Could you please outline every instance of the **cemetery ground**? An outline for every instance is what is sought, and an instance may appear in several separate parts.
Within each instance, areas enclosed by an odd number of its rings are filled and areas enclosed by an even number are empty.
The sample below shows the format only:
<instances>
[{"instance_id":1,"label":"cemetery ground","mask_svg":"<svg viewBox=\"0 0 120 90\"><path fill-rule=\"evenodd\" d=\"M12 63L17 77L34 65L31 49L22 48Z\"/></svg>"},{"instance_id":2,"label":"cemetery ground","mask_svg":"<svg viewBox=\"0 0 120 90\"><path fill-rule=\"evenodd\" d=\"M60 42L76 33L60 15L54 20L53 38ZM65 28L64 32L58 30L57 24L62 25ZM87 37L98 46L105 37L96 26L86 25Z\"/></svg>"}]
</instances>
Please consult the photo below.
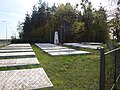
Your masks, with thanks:
<instances>
[{"instance_id":1,"label":"cemetery ground","mask_svg":"<svg viewBox=\"0 0 120 90\"><path fill-rule=\"evenodd\" d=\"M58 56L51 56L46 53L33 44L32 43L32 47L35 53L36 53L37 59L38 59L40 63L40 67L43 67L45 70L47 74L54 86L53 85L53 90L98 90L99 86L99 51L97 50L85 49L79 48L75 48L78 49L83 50L91 52L91 54L85 55L76 55ZM69 48L71 48L70 46Z\"/></svg>"},{"instance_id":2,"label":"cemetery ground","mask_svg":"<svg viewBox=\"0 0 120 90\"><path fill-rule=\"evenodd\" d=\"M90 52L91 52L91 54L81 55L74 55L56 56L50 56L50 55L46 53L35 45L36 44L31 44L32 47L34 52L35 52L36 56L40 63L41 64L36 66L34 65L23 66L11 67L4 67L0 68L1 71L6 70L10 69L9 70L23 69L38 68L38 67L41 68L41 67L44 68L44 69L52 83L53 83L53 87L52 90L99 90L99 67L100 63L99 50L86 49L80 48L74 48L74 49L87 51ZM116 88L119 88L115 90L119 90L120 86L118 85ZM74 47L69 46L66 47L71 48L72 48ZM47 88L44 90L48 90ZM119 82L117 83L119 84Z\"/></svg>"}]
</instances>

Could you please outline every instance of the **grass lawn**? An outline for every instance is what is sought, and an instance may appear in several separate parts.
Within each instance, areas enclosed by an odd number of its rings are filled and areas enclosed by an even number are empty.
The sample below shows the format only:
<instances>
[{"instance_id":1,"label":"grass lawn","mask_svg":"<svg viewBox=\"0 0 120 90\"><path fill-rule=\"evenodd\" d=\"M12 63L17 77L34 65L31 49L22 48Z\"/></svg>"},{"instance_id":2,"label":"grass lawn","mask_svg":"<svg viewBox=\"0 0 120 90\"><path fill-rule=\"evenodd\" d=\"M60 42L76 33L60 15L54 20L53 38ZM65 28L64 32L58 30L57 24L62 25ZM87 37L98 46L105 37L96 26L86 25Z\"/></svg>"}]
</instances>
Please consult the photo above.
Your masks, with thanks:
<instances>
[{"instance_id":1,"label":"grass lawn","mask_svg":"<svg viewBox=\"0 0 120 90\"><path fill-rule=\"evenodd\" d=\"M97 50L83 49L81 50L85 50L91 52L91 54L87 55L78 55L60 56L51 56L46 53L33 44L32 43L32 47L40 63L40 67L44 68L48 76L54 85L53 90L98 90L99 88L99 51Z\"/></svg>"}]
</instances>

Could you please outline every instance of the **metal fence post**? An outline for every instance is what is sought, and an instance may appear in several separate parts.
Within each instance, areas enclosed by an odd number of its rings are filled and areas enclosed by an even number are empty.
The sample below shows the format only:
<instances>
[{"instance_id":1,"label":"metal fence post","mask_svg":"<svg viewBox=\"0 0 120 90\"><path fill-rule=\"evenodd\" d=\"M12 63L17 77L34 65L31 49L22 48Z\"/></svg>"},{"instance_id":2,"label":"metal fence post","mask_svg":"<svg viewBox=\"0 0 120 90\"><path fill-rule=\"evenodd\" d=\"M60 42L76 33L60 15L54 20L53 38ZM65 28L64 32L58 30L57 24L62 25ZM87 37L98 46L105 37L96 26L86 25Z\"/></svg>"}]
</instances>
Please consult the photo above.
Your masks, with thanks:
<instances>
[{"instance_id":1,"label":"metal fence post","mask_svg":"<svg viewBox=\"0 0 120 90\"><path fill-rule=\"evenodd\" d=\"M116 82L117 70L117 63L116 65L117 57L117 51L115 51L115 61L114 59L115 68L114 81L114 85Z\"/></svg>"},{"instance_id":2,"label":"metal fence post","mask_svg":"<svg viewBox=\"0 0 120 90\"><path fill-rule=\"evenodd\" d=\"M100 48L100 77L99 90L105 90L105 59L104 48L102 48L104 47Z\"/></svg>"}]
</instances>

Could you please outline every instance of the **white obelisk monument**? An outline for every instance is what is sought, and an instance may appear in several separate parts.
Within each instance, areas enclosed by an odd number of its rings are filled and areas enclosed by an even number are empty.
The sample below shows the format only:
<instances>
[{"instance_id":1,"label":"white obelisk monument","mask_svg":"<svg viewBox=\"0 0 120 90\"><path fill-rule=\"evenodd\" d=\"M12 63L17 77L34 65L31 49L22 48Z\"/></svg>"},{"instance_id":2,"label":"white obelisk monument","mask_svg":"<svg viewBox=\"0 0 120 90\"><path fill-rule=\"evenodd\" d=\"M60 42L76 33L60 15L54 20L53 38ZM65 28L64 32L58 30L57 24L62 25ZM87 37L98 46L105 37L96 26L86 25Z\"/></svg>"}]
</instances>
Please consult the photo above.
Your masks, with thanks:
<instances>
[{"instance_id":1,"label":"white obelisk monument","mask_svg":"<svg viewBox=\"0 0 120 90\"><path fill-rule=\"evenodd\" d=\"M57 44L55 45L59 44L58 32L56 31L55 30L54 39L54 44Z\"/></svg>"}]
</instances>

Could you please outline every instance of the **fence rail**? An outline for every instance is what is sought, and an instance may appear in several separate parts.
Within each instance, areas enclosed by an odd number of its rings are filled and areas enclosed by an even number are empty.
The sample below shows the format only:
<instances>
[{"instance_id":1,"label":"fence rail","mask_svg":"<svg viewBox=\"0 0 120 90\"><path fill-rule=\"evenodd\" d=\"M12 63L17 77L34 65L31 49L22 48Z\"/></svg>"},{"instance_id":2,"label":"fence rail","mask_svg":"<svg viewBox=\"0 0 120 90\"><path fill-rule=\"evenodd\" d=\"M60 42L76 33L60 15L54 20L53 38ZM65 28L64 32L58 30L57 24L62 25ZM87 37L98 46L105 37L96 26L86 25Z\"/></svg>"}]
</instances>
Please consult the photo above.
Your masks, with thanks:
<instances>
[{"instance_id":1,"label":"fence rail","mask_svg":"<svg viewBox=\"0 0 120 90\"><path fill-rule=\"evenodd\" d=\"M120 48L115 49L105 53L105 52L104 48L101 48L100 51L100 81L99 90L112 90L114 87L120 76Z\"/></svg>"}]
</instances>

